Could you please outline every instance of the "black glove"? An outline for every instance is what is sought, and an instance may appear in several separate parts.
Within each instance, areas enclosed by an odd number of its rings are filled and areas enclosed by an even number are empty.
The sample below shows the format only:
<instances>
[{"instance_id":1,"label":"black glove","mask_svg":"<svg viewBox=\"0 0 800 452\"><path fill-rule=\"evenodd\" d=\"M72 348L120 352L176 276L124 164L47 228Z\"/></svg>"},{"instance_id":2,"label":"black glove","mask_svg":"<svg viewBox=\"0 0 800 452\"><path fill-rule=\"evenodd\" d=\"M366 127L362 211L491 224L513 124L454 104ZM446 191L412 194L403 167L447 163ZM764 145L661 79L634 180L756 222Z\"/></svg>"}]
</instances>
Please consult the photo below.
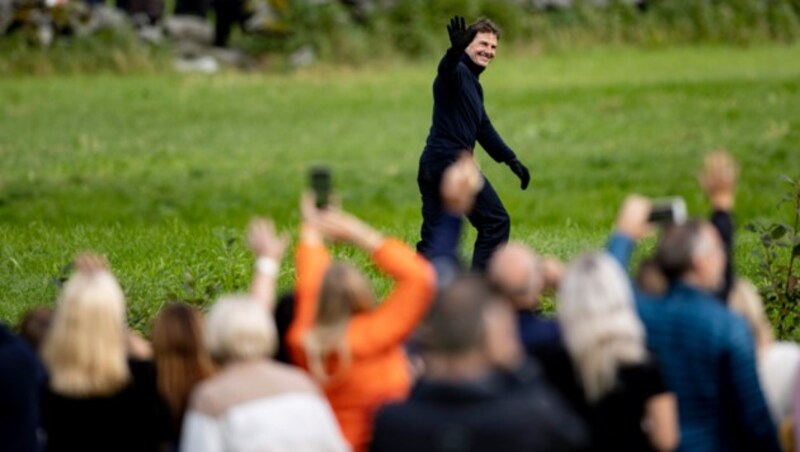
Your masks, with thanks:
<instances>
[{"instance_id":1,"label":"black glove","mask_svg":"<svg viewBox=\"0 0 800 452\"><path fill-rule=\"evenodd\" d=\"M530 175L529 170L517 159L515 158L505 163L507 163L513 173L520 179L521 183L521 189L524 190L528 187L530 180Z\"/></svg>"},{"instance_id":2,"label":"black glove","mask_svg":"<svg viewBox=\"0 0 800 452\"><path fill-rule=\"evenodd\" d=\"M459 16L454 16L450 21L450 23L447 28L452 47L455 49L465 50L477 34L477 30L469 31L466 26L464 17Z\"/></svg>"}]
</instances>

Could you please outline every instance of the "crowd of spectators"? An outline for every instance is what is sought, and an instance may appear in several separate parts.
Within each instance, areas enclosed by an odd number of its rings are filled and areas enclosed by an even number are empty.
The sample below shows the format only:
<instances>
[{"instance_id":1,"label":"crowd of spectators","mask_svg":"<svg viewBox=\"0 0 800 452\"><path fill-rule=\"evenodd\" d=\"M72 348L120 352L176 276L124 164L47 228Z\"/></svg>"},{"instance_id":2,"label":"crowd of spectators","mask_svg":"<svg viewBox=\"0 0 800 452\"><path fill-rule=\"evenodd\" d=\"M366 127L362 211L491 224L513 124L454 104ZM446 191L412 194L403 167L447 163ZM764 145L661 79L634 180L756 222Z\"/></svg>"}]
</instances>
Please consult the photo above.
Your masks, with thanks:
<instances>
[{"instance_id":1,"label":"crowd of spectators","mask_svg":"<svg viewBox=\"0 0 800 452\"><path fill-rule=\"evenodd\" d=\"M187 304L167 303L154 320L149 340L127 329L125 295L104 258L90 253L77 256L74 273L62 288L54 308L31 311L16 333L0 324L0 449L4 451L371 451L675 450L698 451L792 451L800 429L800 346L775 340L756 289L733 272L733 211L738 170L728 153L718 152L708 155L698 179L711 205L711 218L657 226L650 220L651 200L633 194L623 202L605 249L589 251L566 263L536 253L525 244L509 243L497 250L484 274L465 272L458 251L462 222L483 182L472 156L463 155L446 170L440 187L445 214L436 227L432 248L426 257L335 206L318 208L312 196L302 196L299 240L295 250L295 289L282 297L276 294L276 282L289 241L267 220L254 220L246 233L254 262L253 280L247 294L221 296L205 313ZM363 251L394 283L385 300L377 301L364 274L351 264L332 260L325 244L344 241ZM627 271L637 242L656 231L659 235L653 254L643 258L634 278ZM555 298L555 315L542 313L539 299L547 292Z\"/></svg>"}]
</instances>

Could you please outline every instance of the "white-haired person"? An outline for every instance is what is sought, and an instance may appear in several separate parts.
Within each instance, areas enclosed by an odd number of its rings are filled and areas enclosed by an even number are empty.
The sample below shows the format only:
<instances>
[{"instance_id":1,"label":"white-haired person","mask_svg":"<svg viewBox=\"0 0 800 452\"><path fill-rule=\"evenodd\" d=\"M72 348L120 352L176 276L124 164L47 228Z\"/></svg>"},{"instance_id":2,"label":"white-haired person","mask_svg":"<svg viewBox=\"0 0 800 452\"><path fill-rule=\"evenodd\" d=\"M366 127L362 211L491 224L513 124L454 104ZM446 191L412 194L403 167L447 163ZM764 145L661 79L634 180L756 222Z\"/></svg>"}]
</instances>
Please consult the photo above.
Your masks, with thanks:
<instances>
[{"instance_id":1,"label":"white-haired person","mask_svg":"<svg viewBox=\"0 0 800 452\"><path fill-rule=\"evenodd\" d=\"M157 390L154 368L151 363L129 358L126 304L122 290L103 259L97 256L87 254L78 257L75 262L76 272L65 285L58 299L51 326L42 347L42 357L50 377L42 393L42 421L47 451L161 451L169 438L170 421L168 409Z\"/></svg>"},{"instance_id":2,"label":"white-haired person","mask_svg":"<svg viewBox=\"0 0 800 452\"><path fill-rule=\"evenodd\" d=\"M193 392L182 430L180 450L189 452L276 450L285 451L348 451L349 447L343 437L328 402L310 378L300 370L270 359L277 346L277 334L271 312L274 301L274 289L280 261L286 245L286 239L276 236L270 223L256 220L250 227L250 244L257 257L251 294L246 296L225 296L215 303L206 317L205 339L208 351L220 367L216 374L200 383Z\"/></svg>"},{"instance_id":3,"label":"white-haired person","mask_svg":"<svg viewBox=\"0 0 800 452\"><path fill-rule=\"evenodd\" d=\"M800 346L793 342L779 342L774 339L772 327L767 318L761 298L755 286L748 281L739 279L735 281L728 300L730 309L744 317L750 327L754 339L759 379L771 415L774 423L779 426L791 415L792 394L800 389L795 387L796 376L800 365Z\"/></svg>"},{"instance_id":4,"label":"white-haired person","mask_svg":"<svg viewBox=\"0 0 800 452\"><path fill-rule=\"evenodd\" d=\"M559 360L557 352L542 360L545 370L552 383L559 387L566 397L585 418L591 429L593 450L672 450L678 446L678 422L675 396L666 388L658 365L646 349L644 328L637 314L631 289L624 271L612 257L603 253L590 253L578 258L568 266L559 287L557 307L558 321L561 327L564 346Z\"/></svg>"}]
</instances>

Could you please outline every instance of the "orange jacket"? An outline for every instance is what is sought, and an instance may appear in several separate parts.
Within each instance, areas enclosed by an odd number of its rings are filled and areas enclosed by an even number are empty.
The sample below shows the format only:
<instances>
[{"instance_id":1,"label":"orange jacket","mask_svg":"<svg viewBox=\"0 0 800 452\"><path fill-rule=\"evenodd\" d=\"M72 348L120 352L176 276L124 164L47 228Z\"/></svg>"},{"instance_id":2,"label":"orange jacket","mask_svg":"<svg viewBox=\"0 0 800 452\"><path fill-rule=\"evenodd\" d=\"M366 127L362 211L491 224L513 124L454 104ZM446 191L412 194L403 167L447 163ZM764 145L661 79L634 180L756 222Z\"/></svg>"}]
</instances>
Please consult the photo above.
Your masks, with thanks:
<instances>
[{"instance_id":1,"label":"orange jacket","mask_svg":"<svg viewBox=\"0 0 800 452\"><path fill-rule=\"evenodd\" d=\"M372 257L376 265L395 280L395 287L387 299L373 310L352 316L346 330L346 341L351 357L351 364L341 378L323 388L345 437L356 451L367 450L371 437L373 416L378 407L389 401L405 399L410 388L411 378L403 343L425 314L434 295L435 285L435 274L429 263L400 241L389 239L382 242ZM320 287L325 273L330 263L330 256L324 246L316 246L300 243L296 253L297 288L295 318L288 332L287 340L292 360L307 369L303 344L304 335L314 326Z\"/></svg>"}]
</instances>

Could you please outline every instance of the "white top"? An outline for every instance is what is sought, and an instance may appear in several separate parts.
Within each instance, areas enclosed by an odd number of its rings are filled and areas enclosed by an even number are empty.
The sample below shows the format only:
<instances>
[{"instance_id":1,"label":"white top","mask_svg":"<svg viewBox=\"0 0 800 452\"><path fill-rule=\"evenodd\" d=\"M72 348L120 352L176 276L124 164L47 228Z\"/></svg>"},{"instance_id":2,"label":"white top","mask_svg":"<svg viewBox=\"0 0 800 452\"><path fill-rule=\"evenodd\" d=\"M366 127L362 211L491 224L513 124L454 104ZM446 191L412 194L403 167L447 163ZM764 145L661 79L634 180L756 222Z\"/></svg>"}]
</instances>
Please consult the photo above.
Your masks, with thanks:
<instances>
[{"instance_id":1,"label":"white top","mask_svg":"<svg viewBox=\"0 0 800 452\"><path fill-rule=\"evenodd\" d=\"M765 398L773 420L776 425L780 424L785 418L791 414L791 407L797 373L800 366L800 345L790 342L775 342L769 346L759 361L758 372Z\"/></svg>"},{"instance_id":2,"label":"white top","mask_svg":"<svg viewBox=\"0 0 800 452\"><path fill-rule=\"evenodd\" d=\"M276 451L287 452L328 451L332 452L349 451L349 446L342 437L331 409L320 397L309 393L297 393L269 397L235 406L220 416L214 417L189 410L184 421L181 448L181 452L208 452L217 451L240 452L255 452Z\"/></svg>"},{"instance_id":3,"label":"white top","mask_svg":"<svg viewBox=\"0 0 800 452\"><path fill-rule=\"evenodd\" d=\"M327 401L307 376L296 368L264 360L235 363L226 366L218 373L198 386L193 392L189 408L184 420L180 447L182 452L265 452L269 451L292 452L318 451L323 452L341 452L350 451L350 447L342 435L334 415Z\"/></svg>"}]
</instances>

